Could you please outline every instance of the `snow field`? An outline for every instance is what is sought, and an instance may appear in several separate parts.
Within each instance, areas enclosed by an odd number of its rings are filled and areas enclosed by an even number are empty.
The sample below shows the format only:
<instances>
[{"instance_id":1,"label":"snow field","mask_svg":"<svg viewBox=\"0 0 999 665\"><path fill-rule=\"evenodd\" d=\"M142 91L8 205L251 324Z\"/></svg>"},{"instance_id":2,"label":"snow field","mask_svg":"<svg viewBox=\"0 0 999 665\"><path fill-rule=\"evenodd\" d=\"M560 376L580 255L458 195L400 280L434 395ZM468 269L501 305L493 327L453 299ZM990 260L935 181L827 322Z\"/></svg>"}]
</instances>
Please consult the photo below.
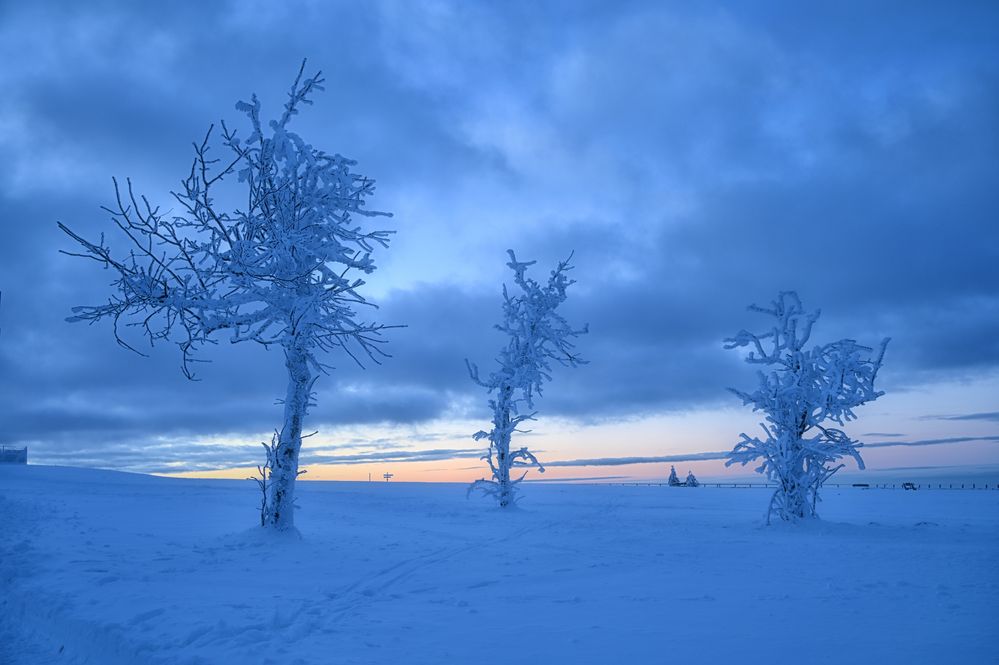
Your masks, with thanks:
<instances>
[{"instance_id":1,"label":"snow field","mask_svg":"<svg viewBox=\"0 0 999 665\"><path fill-rule=\"evenodd\" d=\"M256 527L257 491L250 482L169 479L91 470L31 466L0 469L0 663L203 664L228 663L500 663L515 659L525 663L665 662L684 657L710 662L995 662L999 635L999 491L911 492L846 489L824 491L820 523L760 526L769 496L767 490L528 484L520 510L502 511L486 498L465 499L464 486L441 484L301 482L297 520L302 537L279 536Z\"/></svg>"}]
</instances>

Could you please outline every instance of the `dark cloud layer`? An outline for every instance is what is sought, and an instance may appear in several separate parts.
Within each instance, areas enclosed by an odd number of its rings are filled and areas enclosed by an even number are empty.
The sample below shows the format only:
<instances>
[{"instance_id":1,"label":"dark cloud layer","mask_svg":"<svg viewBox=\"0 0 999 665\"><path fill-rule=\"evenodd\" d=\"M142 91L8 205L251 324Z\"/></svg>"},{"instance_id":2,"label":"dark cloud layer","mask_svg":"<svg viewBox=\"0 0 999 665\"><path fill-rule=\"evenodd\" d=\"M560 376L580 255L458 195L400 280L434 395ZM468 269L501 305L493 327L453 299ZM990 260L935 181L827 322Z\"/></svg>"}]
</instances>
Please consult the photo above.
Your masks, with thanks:
<instances>
[{"instance_id":1,"label":"dark cloud layer","mask_svg":"<svg viewBox=\"0 0 999 665\"><path fill-rule=\"evenodd\" d=\"M952 415L946 415L926 416L923 418L930 420L959 421L978 421L999 422L999 412L982 412L975 413Z\"/></svg>"},{"instance_id":2,"label":"dark cloud layer","mask_svg":"<svg viewBox=\"0 0 999 665\"><path fill-rule=\"evenodd\" d=\"M635 464L688 462L695 461L723 460L727 458L729 452L708 452L658 456L580 459L574 460L565 460L545 463L545 467L595 466L619 466Z\"/></svg>"},{"instance_id":3,"label":"dark cloud layer","mask_svg":"<svg viewBox=\"0 0 999 665\"><path fill-rule=\"evenodd\" d=\"M730 451L706 452L659 456L625 457L565 460L544 463L546 467L599 466L619 466L635 464L660 463L670 463L715 460L726 460ZM956 437L910 441L893 441L869 443L864 444L863 448L906 447L912 447L977 442L999 442L999 436L986 436L982 437Z\"/></svg>"},{"instance_id":4,"label":"dark cloud layer","mask_svg":"<svg viewBox=\"0 0 999 665\"><path fill-rule=\"evenodd\" d=\"M91 236L109 227L98 206L108 201L110 176L130 175L160 202L188 165L190 141L255 89L272 110L303 55L327 72L329 90L303 118L299 129L319 146L355 157L379 183L378 206L396 211L397 243L381 257L385 278L375 277L381 320L409 325L389 333L391 359L361 372L344 357L320 384L315 427L484 416L483 400L465 374L464 357L487 366L501 341L493 332L507 245L547 266L575 249L577 281L566 315L592 328L580 346L590 365L558 376L543 402L545 412L586 421L726 404L725 386L751 381L735 353L720 350L721 338L760 323L744 307L790 287L823 313L818 338L893 339L882 378L887 390L999 369L999 120L999 13L988 3L941 7L893 3L801 9L779 4L521 3L212 4L46 3L0 6L1 101L0 242L0 420L4 442L32 444L51 456L119 454L122 467L138 462L149 439L196 440L219 434L253 437L277 425L282 381L280 356L249 345L212 348L198 384L183 380L173 348L157 348L145 359L116 347L106 326L71 326L62 321L73 305L101 300L107 294L108 273L56 253L69 245L54 226L58 219ZM243 462L224 447L186 450L193 468ZM995 420L994 412L943 417L952 420Z\"/></svg>"},{"instance_id":5,"label":"dark cloud layer","mask_svg":"<svg viewBox=\"0 0 999 665\"><path fill-rule=\"evenodd\" d=\"M867 443L863 446L866 448L876 448L901 446L906 447L912 447L940 445L975 442L999 442L999 435L991 435L993 436L969 437L951 437L932 439L909 441L894 441Z\"/></svg>"}]
</instances>

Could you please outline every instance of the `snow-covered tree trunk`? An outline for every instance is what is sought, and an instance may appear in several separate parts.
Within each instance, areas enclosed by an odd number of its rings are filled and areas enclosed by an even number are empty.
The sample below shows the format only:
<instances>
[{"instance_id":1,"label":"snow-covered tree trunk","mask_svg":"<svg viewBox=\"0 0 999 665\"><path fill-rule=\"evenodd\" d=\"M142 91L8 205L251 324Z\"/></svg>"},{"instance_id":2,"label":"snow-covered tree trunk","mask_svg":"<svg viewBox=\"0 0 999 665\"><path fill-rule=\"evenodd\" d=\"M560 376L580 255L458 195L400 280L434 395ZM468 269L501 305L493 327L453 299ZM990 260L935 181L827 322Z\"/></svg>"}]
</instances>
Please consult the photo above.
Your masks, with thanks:
<instances>
[{"instance_id":1,"label":"snow-covered tree trunk","mask_svg":"<svg viewBox=\"0 0 999 665\"><path fill-rule=\"evenodd\" d=\"M784 520L796 520L814 516L817 496L819 487L809 482L809 475L806 470L804 431L800 428L783 433L777 438L776 475L779 482L779 487L772 497L769 514L776 512ZM804 414L795 419L800 422Z\"/></svg>"},{"instance_id":2,"label":"snow-covered tree trunk","mask_svg":"<svg viewBox=\"0 0 999 665\"><path fill-rule=\"evenodd\" d=\"M284 421L275 458L275 466L271 473L271 479L266 522L279 530L286 530L294 527L294 490L299 471L299 456L302 439L303 424L309 402L309 395L312 379L307 356L302 350L293 348L286 352L286 365L288 373L288 384L284 407Z\"/></svg>"},{"instance_id":3,"label":"snow-covered tree trunk","mask_svg":"<svg viewBox=\"0 0 999 665\"><path fill-rule=\"evenodd\" d=\"M507 385L501 388L499 399L495 413L493 424L496 435L494 443L496 455L496 467L494 471L494 478L498 484L497 495L499 506L504 508L510 505L514 499L514 490L511 481L511 467L513 461L510 454L510 444L513 427L511 423L511 404L513 389Z\"/></svg>"}]
</instances>

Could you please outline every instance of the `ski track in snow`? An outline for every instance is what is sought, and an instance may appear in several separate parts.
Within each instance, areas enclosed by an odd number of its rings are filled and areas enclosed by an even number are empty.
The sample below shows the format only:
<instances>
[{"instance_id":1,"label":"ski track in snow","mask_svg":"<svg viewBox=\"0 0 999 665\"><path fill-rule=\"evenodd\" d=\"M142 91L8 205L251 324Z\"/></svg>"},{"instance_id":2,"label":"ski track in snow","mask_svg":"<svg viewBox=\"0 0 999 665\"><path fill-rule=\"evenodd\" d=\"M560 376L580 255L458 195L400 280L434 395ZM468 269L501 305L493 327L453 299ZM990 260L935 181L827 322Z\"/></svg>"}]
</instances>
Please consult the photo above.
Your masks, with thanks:
<instances>
[{"instance_id":1,"label":"ski track in snow","mask_svg":"<svg viewBox=\"0 0 999 665\"><path fill-rule=\"evenodd\" d=\"M785 662L807 652L809 662L993 662L999 643L999 492L828 491L820 508L825 520L796 527L760 525L768 496L764 490L527 485L522 509L502 512L485 499L466 500L462 486L377 483L301 483L299 526L304 535L276 537L253 527L256 493L249 482L168 479L90 470L30 466L0 468L0 664L97 663L102 665L382 663L505 663L513 652L524 662L606 663L610 660L655 662L695 658L708 662Z\"/></svg>"}]
</instances>

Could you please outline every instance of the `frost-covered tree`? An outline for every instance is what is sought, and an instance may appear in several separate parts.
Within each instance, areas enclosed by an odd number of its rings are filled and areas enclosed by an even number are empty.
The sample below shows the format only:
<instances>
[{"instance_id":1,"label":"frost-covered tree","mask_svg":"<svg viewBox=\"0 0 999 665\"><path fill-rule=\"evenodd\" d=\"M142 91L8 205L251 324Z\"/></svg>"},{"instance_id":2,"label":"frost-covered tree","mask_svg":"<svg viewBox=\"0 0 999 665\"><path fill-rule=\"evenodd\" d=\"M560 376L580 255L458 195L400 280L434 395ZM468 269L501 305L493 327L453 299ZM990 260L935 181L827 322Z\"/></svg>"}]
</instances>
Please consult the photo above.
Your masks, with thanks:
<instances>
[{"instance_id":1,"label":"frost-covered tree","mask_svg":"<svg viewBox=\"0 0 999 665\"><path fill-rule=\"evenodd\" d=\"M114 249L101 239L92 243L60 223L60 227L84 248L73 255L95 260L114 274L114 292L105 304L74 308L69 321L113 321L115 337L122 346L135 350L120 334L123 326L135 326L151 343L174 342L180 347L184 374L193 379L192 364L200 347L223 339L232 343L249 342L282 348L287 375L283 421L267 480L266 525L282 530L294 527L294 496L303 426L316 378L331 368L321 361L324 354L339 349L358 362L365 357L378 361L381 325L362 321L357 306L370 305L357 290L365 283L355 275L374 271L373 250L387 247L390 231L364 229L359 220L383 214L366 209L366 200L374 191L374 181L353 171L354 161L315 148L288 127L292 120L323 86L321 72L304 79L304 61L278 118L265 123L256 94L235 106L248 118L249 130L245 136L221 123L219 158L212 151L214 126L194 148L194 161L179 190L171 193L177 209L167 214L134 192L130 179L123 189L115 179L115 204L106 208L126 247Z\"/></svg>"},{"instance_id":2,"label":"frost-covered tree","mask_svg":"<svg viewBox=\"0 0 999 665\"><path fill-rule=\"evenodd\" d=\"M839 459L850 456L862 470L865 466L859 452L862 444L829 423L840 425L855 418L853 409L883 395L873 387L889 338L884 339L876 351L849 339L806 348L820 311L806 312L796 292L781 292L769 308L753 305L749 309L773 318L772 326L765 332L758 334L743 330L725 341L725 349L750 347L746 362L763 366L758 373L758 387L752 392L730 389L755 411L764 411L763 438L742 434L725 465L762 460L757 470L778 486L768 506L767 523L775 513L780 519L790 521L815 516L819 489L844 464L832 465Z\"/></svg>"},{"instance_id":3,"label":"frost-covered tree","mask_svg":"<svg viewBox=\"0 0 999 665\"><path fill-rule=\"evenodd\" d=\"M279 433L275 432L270 443L260 442L264 449L266 458L264 464L256 466L257 476L252 476L247 479L252 480L257 484L258 488L261 492L260 519L261 526L266 526L267 522L268 512L267 508L268 504L269 485L270 475L275 463L279 438Z\"/></svg>"},{"instance_id":4,"label":"frost-covered tree","mask_svg":"<svg viewBox=\"0 0 999 665\"><path fill-rule=\"evenodd\" d=\"M700 483L699 482L691 471L688 471L688 474L684 482L684 486L691 487L698 487Z\"/></svg>"},{"instance_id":5,"label":"frost-covered tree","mask_svg":"<svg viewBox=\"0 0 999 665\"><path fill-rule=\"evenodd\" d=\"M671 465L670 473L668 479L668 486L680 486L682 482L680 482L674 466Z\"/></svg>"},{"instance_id":6,"label":"frost-covered tree","mask_svg":"<svg viewBox=\"0 0 999 665\"><path fill-rule=\"evenodd\" d=\"M521 423L534 419L534 397L542 394L543 385L551 380L552 362L573 368L586 362L575 353L573 339L587 332L587 327L576 330L555 310L567 299L567 288L575 282L568 277L571 258L560 262L550 275L546 285L526 276L526 271L535 261L524 262L518 261L513 250L508 250L510 260L507 265L514 271L514 281L519 290L513 295L503 286L503 320L496 328L507 335L509 341L496 357L497 369L484 378L476 365L466 361L471 378L491 395L489 405L493 413L492 430L476 432L474 440L489 439L489 449L482 459L488 462L492 479L479 479L470 485L468 492L478 489L496 498L500 507L507 507L515 503L517 486L527 474L527 468L518 478L511 477L513 468L536 466L542 473L545 469L525 446L511 452L511 439Z\"/></svg>"}]
</instances>

